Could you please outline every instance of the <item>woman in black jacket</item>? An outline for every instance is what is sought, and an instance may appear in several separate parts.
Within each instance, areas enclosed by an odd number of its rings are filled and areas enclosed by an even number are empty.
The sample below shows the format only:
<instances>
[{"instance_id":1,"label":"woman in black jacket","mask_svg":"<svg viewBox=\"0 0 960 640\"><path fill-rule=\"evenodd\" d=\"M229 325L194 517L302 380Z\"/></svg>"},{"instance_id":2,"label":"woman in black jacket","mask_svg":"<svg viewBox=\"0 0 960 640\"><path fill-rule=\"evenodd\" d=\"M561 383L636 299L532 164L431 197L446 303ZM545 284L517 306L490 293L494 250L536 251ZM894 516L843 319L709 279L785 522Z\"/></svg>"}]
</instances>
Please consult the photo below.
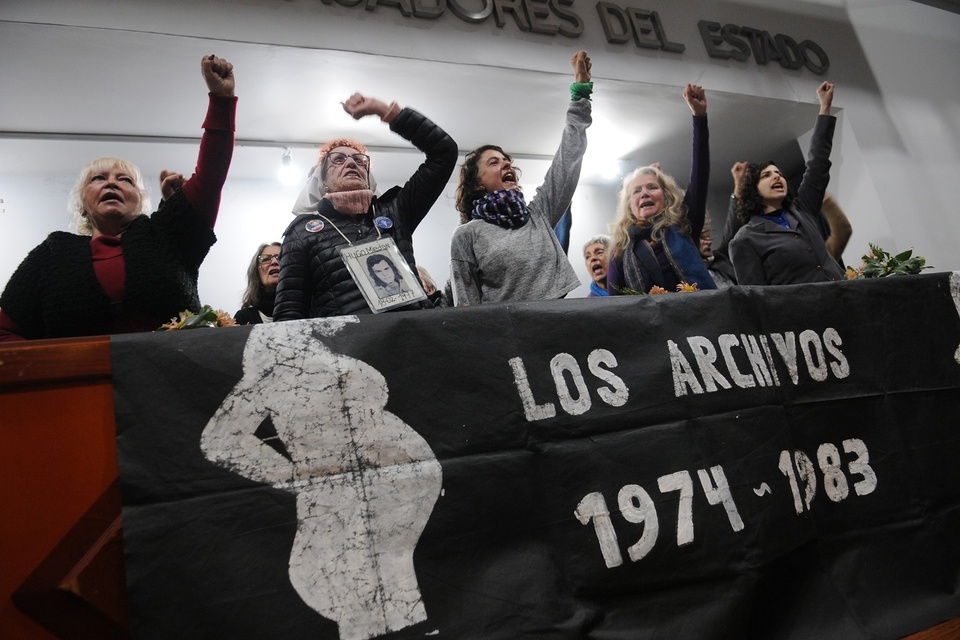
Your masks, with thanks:
<instances>
[{"instance_id":1,"label":"woman in black jacket","mask_svg":"<svg viewBox=\"0 0 960 640\"><path fill-rule=\"evenodd\" d=\"M458 159L457 144L442 129L414 110L355 94L343 104L346 112L356 119L369 115L378 115L397 134L410 141L426 155L426 159L403 187L394 187L380 196L374 195L370 158L365 147L357 141L343 138L330 141L321 148L318 160L294 208L295 219L284 232L274 318L279 321L306 318L371 313L371 308L358 285L339 252L346 247L354 248L367 242L377 241L378 251L383 242L394 242L411 274L416 274L412 237L414 231L443 191ZM420 301L399 308L421 308Z\"/></svg>"},{"instance_id":2,"label":"woman in black jacket","mask_svg":"<svg viewBox=\"0 0 960 640\"><path fill-rule=\"evenodd\" d=\"M836 119L830 113L835 85L824 81L817 89L820 111L811 141L805 172L796 196L789 191L787 180L777 166L771 162L748 165L738 201L738 216L744 225L729 244L730 255L739 285L773 285L831 281L844 279L844 271L827 250L824 238L817 223L829 180L830 154Z\"/></svg>"}]
</instances>

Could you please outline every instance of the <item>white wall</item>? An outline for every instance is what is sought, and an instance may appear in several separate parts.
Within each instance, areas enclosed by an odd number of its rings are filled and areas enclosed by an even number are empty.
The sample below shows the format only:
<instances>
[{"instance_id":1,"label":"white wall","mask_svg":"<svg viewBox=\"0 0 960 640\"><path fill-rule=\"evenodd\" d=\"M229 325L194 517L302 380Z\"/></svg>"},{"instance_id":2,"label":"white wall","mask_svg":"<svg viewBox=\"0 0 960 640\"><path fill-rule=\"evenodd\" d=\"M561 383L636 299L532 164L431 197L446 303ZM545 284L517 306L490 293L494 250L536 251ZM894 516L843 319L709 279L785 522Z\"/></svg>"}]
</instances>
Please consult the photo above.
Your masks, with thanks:
<instances>
[{"instance_id":1,"label":"white wall","mask_svg":"<svg viewBox=\"0 0 960 640\"><path fill-rule=\"evenodd\" d=\"M688 49L681 55L606 43L592 2L577 1L575 8L585 21L584 35L575 40L520 32L515 26L469 25L447 14L435 22L401 17L385 6L371 12L313 1L249 0L242 3L202 0L178 6L174 16L168 3L120 3L98 0L82 3L9 0L0 11L0 21L33 21L124 28L150 23L152 30L237 41L331 48L465 65L472 71L482 68L567 74L566 57L578 47L590 50L600 90L604 78L676 86L694 80L711 90L809 104L815 102L814 89L821 78L806 71L786 71L777 66L709 59L695 25L698 19L747 25L817 41L832 57L829 79L838 83L836 106L842 110L833 159L835 166L830 189L854 223L854 236L844 257L852 264L871 241L894 251L913 246L939 270L960 269L955 246L960 235L960 219L952 213L960 166L960 16L906 0L879 3L862 0L779 3L770 1L714 2L633 1L628 4L659 11L671 40L684 42ZM246 263L259 242L277 238L287 222L292 195L271 181L231 176L225 190L216 245L201 270L201 296L205 303L232 311L237 307ZM64 199L74 176L44 178L0 175L0 273L3 283L21 258L50 230L65 227ZM589 280L580 259L580 246L591 235L605 231L613 211L613 184L583 184L574 199L573 263L584 285L573 295L585 295ZM451 186L415 236L418 259L441 281L447 272L446 248L455 222ZM496 115L467 99L463 108L466 118L478 120L477 131L489 131L496 118L530 112L530 106L518 99ZM400 92L443 92L426 78L390 78ZM729 167L713 166L713 201L721 202L729 192ZM332 74L326 90L337 95L348 91L348 80ZM474 145L473 127L456 136L463 149ZM722 140L722 123L711 121L713 141ZM15 146L0 135L0 159ZM267 97L246 94L247 104ZM275 108L277 120L285 118L282 106Z\"/></svg>"},{"instance_id":2,"label":"white wall","mask_svg":"<svg viewBox=\"0 0 960 640\"><path fill-rule=\"evenodd\" d=\"M958 179L960 175L960 16L914 2L850 2L850 17L880 89L876 94L855 93L847 104L849 124L859 143L862 154L844 165L844 170L855 168L848 205L855 228L854 240L860 247L876 238L885 249L884 233L892 236L888 248L898 250L914 247L939 272L960 269L960 217L956 216Z\"/></svg>"}]
</instances>

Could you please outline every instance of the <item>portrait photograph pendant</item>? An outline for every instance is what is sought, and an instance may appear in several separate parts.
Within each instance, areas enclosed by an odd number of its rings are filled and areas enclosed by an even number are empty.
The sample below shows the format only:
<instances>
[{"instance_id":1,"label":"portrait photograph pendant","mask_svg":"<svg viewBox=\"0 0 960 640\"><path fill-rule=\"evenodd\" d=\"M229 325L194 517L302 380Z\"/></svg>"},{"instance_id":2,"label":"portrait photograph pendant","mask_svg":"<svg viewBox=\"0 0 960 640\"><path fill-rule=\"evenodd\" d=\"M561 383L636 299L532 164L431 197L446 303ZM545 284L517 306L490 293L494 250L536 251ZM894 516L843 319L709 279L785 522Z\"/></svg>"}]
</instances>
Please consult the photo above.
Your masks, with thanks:
<instances>
[{"instance_id":1,"label":"portrait photograph pendant","mask_svg":"<svg viewBox=\"0 0 960 640\"><path fill-rule=\"evenodd\" d=\"M388 236L381 236L375 240L358 244L350 244L339 249L340 254L351 276L363 295L372 312L379 313L410 304L427 298L419 280L400 252L393 239Z\"/></svg>"}]
</instances>

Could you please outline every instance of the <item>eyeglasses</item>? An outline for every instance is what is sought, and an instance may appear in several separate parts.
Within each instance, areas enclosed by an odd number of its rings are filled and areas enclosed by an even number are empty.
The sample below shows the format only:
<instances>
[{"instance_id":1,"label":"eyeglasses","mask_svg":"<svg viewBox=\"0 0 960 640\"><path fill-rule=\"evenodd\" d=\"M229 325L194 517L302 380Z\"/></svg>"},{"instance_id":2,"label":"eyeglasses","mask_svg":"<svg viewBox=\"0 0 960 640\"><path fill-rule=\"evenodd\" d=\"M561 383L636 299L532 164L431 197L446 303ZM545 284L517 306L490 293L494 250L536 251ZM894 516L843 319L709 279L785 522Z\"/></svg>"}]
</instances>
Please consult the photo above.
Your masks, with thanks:
<instances>
[{"instance_id":1,"label":"eyeglasses","mask_svg":"<svg viewBox=\"0 0 960 640\"><path fill-rule=\"evenodd\" d=\"M265 263L270 263L276 261L279 265L279 254L270 254L266 255L259 255L257 258L257 262L261 265Z\"/></svg>"},{"instance_id":2,"label":"eyeglasses","mask_svg":"<svg viewBox=\"0 0 960 640\"><path fill-rule=\"evenodd\" d=\"M355 163L360 167L365 168L369 168L370 158L367 154L358 153L349 155L341 152L329 152L326 157L333 165L341 165L345 163L348 158L352 158Z\"/></svg>"}]
</instances>

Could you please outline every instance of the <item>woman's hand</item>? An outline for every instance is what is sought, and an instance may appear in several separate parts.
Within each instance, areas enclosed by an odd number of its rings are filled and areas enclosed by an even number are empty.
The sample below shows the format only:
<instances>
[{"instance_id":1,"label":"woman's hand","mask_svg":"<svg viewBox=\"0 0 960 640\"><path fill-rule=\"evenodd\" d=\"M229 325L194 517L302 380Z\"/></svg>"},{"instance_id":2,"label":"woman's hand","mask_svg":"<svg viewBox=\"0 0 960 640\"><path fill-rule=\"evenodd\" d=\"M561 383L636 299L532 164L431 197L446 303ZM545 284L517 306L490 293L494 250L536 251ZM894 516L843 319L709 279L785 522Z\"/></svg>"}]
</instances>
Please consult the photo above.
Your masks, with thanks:
<instances>
[{"instance_id":1,"label":"woman's hand","mask_svg":"<svg viewBox=\"0 0 960 640\"><path fill-rule=\"evenodd\" d=\"M748 162L743 161L734 163L731 169L731 173L734 181L733 197L737 198L741 198L742 186L749 166Z\"/></svg>"},{"instance_id":2,"label":"woman's hand","mask_svg":"<svg viewBox=\"0 0 960 640\"><path fill-rule=\"evenodd\" d=\"M829 115L834 94L835 84L824 81L817 89L817 94L820 104L820 115Z\"/></svg>"},{"instance_id":3,"label":"woman's hand","mask_svg":"<svg viewBox=\"0 0 960 640\"><path fill-rule=\"evenodd\" d=\"M583 83L590 82L592 77L591 72L592 65L589 57L586 51L582 50L576 53L571 57L570 62L574 70L576 83Z\"/></svg>"},{"instance_id":4,"label":"woman's hand","mask_svg":"<svg viewBox=\"0 0 960 640\"><path fill-rule=\"evenodd\" d=\"M366 97L358 93L354 93L345 102L341 103L345 112L357 120L369 115L376 115L383 119L389 111L390 106L378 99Z\"/></svg>"},{"instance_id":5,"label":"woman's hand","mask_svg":"<svg viewBox=\"0 0 960 640\"><path fill-rule=\"evenodd\" d=\"M235 89L235 79L233 73L233 65L226 60L211 54L202 58L201 63L201 71L210 93L223 96L233 96Z\"/></svg>"},{"instance_id":6,"label":"woman's hand","mask_svg":"<svg viewBox=\"0 0 960 640\"><path fill-rule=\"evenodd\" d=\"M701 117L707 115L707 102L704 90L702 86L693 84L687 84L684 89L683 94L684 99L691 110L694 116Z\"/></svg>"},{"instance_id":7,"label":"woman's hand","mask_svg":"<svg viewBox=\"0 0 960 640\"><path fill-rule=\"evenodd\" d=\"M182 174L165 170L162 170L160 174L160 183L161 195L163 200L168 200L173 196L177 189L181 187L184 182L184 178Z\"/></svg>"}]
</instances>

